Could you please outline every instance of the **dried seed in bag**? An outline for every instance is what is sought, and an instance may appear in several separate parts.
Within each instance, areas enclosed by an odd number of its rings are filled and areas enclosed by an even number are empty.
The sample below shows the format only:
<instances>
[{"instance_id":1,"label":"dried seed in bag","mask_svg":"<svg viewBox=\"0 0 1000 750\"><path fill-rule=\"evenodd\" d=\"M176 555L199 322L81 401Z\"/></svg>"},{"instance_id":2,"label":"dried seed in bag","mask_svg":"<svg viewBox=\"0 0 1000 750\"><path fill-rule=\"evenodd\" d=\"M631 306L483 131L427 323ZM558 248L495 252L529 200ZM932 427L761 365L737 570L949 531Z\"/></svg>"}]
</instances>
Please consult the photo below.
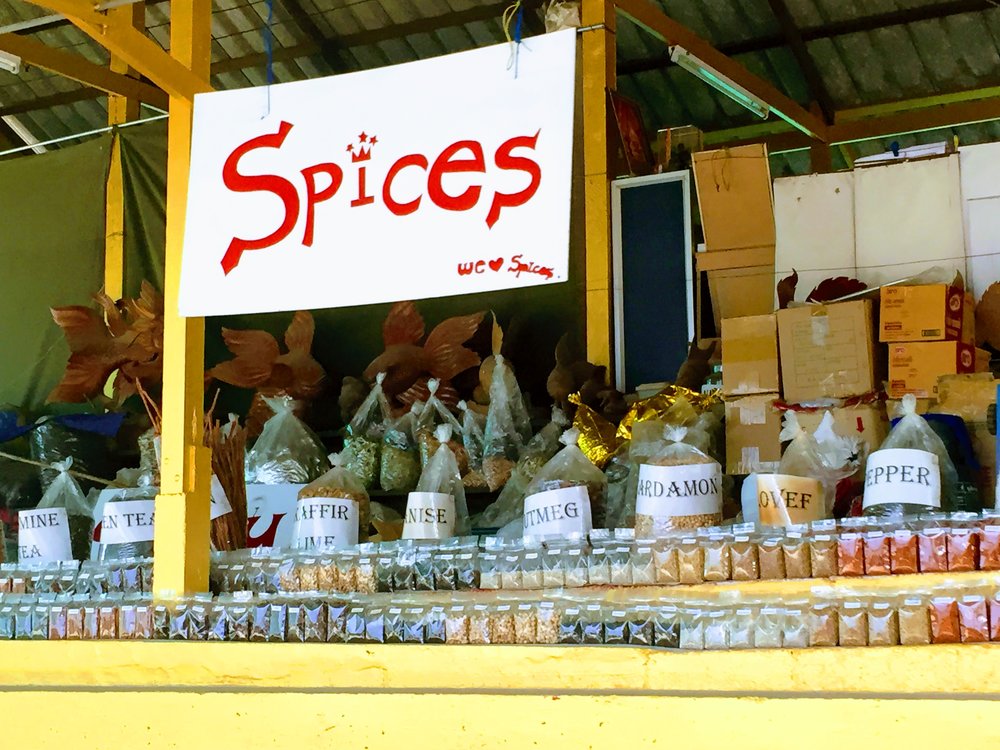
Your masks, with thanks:
<instances>
[{"instance_id":1,"label":"dried seed in bag","mask_svg":"<svg viewBox=\"0 0 1000 750\"><path fill-rule=\"evenodd\" d=\"M838 573L838 552L837 543L833 536L826 534L821 534L813 537L809 542L810 550L810 561L813 577L822 578L835 577Z\"/></svg>"},{"instance_id":2,"label":"dried seed in bag","mask_svg":"<svg viewBox=\"0 0 1000 750\"><path fill-rule=\"evenodd\" d=\"M681 584L696 584L704 582L705 554L704 549L698 544L698 540L693 537L683 538L677 550L678 568L678 579Z\"/></svg>"},{"instance_id":3,"label":"dried seed in bag","mask_svg":"<svg viewBox=\"0 0 1000 750\"><path fill-rule=\"evenodd\" d=\"M535 605L527 603L518 604L514 613L514 624L515 642L519 644L533 644L537 642L537 620Z\"/></svg>"},{"instance_id":4,"label":"dried seed in bag","mask_svg":"<svg viewBox=\"0 0 1000 750\"><path fill-rule=\"evenodd\" d=\"M889 602L875 602L868 608L868 646L898 646L900 637L897 612Z\"/></svg>"},{"instance_id":5,"label":"dried seed in bag","mask_svg":"<svg viewBox=\"0 0 1000 750\"><path fill-rule=\"evenodd\" d=\"M671 542L660 540L653 549L654 564L656 569L656 584L679 584L679 566L677 549Z\"/></svg>"},{"instance_id":6,"label":"dried seed in bag","mask_svg":"<svg viewBox=\"0 0 1000 750\"><path fill-rule=\"evenodd\" d=\"M588 581L590 585L611 585L611 579L610 564L607 547L603 546L595 546L588 557L587 566Z\"/></svg>"},{"instance_id":7,"label":"dried seed in bag","mask_svg":"<svg viewBox=\"0 0 1000 750\"><path fill-rule=\"evenodd\" d=\"M516 639L515 615L510 604L501 604L494 607L489 614L489 642L495 644L514 644Z\"/></svg>"},{"instance_id":8,"label":"dried seed in bag","mask_svg":"<svg viewBox=\"0 0 1000 750\"><path fill-rule=\"evenodd\" d=\"M575 606L565 608L562 613L559 622L558 642L562 644L581 644L583 641L583 625L580 608ZM541 628L541 620L539 625Z\"/></svg>"},{"instance_id":9,"label":"dried seed in bag","mask_svg":"<svg viewBox=\"0 0 1000 750\"><path fill-rule=\"evenodd\" d=\"M968 643L988 642L990 639L988 610L985 598L981 596L965 596L958 602L961 642Z\"/></svg>"},{"instance_id":10,"label":"dried seed in bag","mask_svg":"<svg viewBox=\"0 0 1000 750\"><path fill-rule=\"evenodd\" d=\"M730 580L732 576L730 544L723 534L714 534L709 536L704 546L704 581L717 582Z\"/></svg>"},{"instance_id":11,"label":"dried seed in bag","mask_svg":"<svg viewBox=\"0 0 1000 750\"><path fill-rule=\"evenodd\" d=\"M587 604L583 609L581 616L582 634L582 642L585 644L599 644L604 643L604 625L602 609L600 604Z\"/></svg>"},{"instance_id":12,"label":"dried seed in bag","mask_svg":"<svg viewBox=\"0 0 1000 750\"><path fill-rule=\"evenodd\" d=\"M434 606L426 615L424 623L425 627L426 643L431 644L443 644L447 642L447 617L443 607ZM467 642L467 624L465 638Z\"/></svg>"},{"instance_id":13,"label":"dried seed in bag","mask_svg":"<svg viewBox=\"0 0 1000 750\"><path fill-rule=\"evenodd\" d=\"M445 639L448 644L466 644L470 643L470 616L464 606L454 606L447 611L445 619Z\"/></svg>"},{"instance_id":14,"label":"dried seed in bag","mask_svg":"<svg viewBox=\"0 0 1000 750\"><path fill-rule=\"evenodd\" d=\"M918 537L919 563L920 571L925 573L930 572L944 572L948 570L947 537L943 528L930 528L920 531Z\"/></svg>"},{"instance_id":15,"label":"dried seed in bag","mask_svg":"<svg viewBox=\"0 0 1000 750\"><path fill-rule=\"evenodd\" d=\"M929 610L927 601L917 598L908 598L901 603L898 610L899 640L901 645L926 645L931 643Z\"/></svg>"},{"instance_id":16,"label":"dried seed in bag","mask_svg":"<svg viewBox=\"0 0 1000 750\"><path fill-rule=\"evenodd\" d=\"M426 642L425 616L425 608L409 608L404 610L403 617L403 642L421 644Z\"/></svg>"},{"instance_id":17,"label":"dried seed in bag","mask_svg":"<svg viewBox=\"0 0 1000 750\"><path fill-rule=\"evenodd\" d=\"M327 642L346 642L348 634L347 627L347 619L349 608L348 602L339 600L328 600L326 604L327 632ZM356 620L354 625L357 626Z\"/></svg>"},{"instance_id":18,"label":"dried seed in bag","mask_svg":"<svg viewBox=\"0 0 1000 750\"><path fill-rule=\"evenodd\" d=\"M970 528L952 528L947 535L947 546L948 570L956 572L973 571L977 569L979 555L980 537Z\"/></svg>"},{"instance_id":19,"label":"dried seed in bag","mask_svg":"<svg viewBox=\"0 0 1000 750\"><path fill-rule=\"evenodd\" d=\"M626 613L623 608L612 607L605 610L603 626L604 632L604 643L610 645L623 645L627 643L627 624Z\"/></svg>"},{"instance_id":20,"label":"dried seed in bag","mask_svg":"<svg viewBox=\"0 0 1000 750\"><path fill-rule=\"evenodd\" d=\"M959 643L961 639L961 630L957 600L951 597L936 597L931 600L930 613L931 643Z\"/></svg>"},{"instance_id":21,"label":"dried seed in bag","mask_svg":"<svg viewBox=\"0 0 1000 750\"><path fill-rule=\"evenodd\" d=\"M783 644L784 615L782 611L775 607L764 607L759 610L755 623L754 638L755 648L781 648Z\"/></svg>"},{"instance_id":22,"label":"dried seed in bag","mask_svg":"<svg viewBox=\"0 0 1000 750\"><path fill-rule=\"evenodd\" d=\"M769 538L761 541L758 547L758 557L760 576L760 580L778 580L787 578L785 566L784 553L779 538Z\"/></svg>"},{"instance_id":23,"label":"dried seed in bag","mask_svg":"<svg viewBox=\"0 0 1000 750\"><path fill-rule=\"evenodd\" d=\"M843 576L863 576L865 573L864 540L860 534L851 532L840 534L837 544L838 550L838 575Z\"/></svg>"},{"instance_id":24,"label":"dried seed in bag","mask_svg":"<svg viewBox=\"0 0 1000 750\"><path fill-rule=\"evenodd\" d=\"M317 642L321 643L327 641L327 608L322 601L311 600L301 604L302 625L303 629L302 638L304 642Z\"/></svg>"},{"instance_id":25,"label":"dried seed in bag","mask_svg":"<svg viewBox=\"0 0 1000 750\"><path fill-rule=\"evenodd\" d=\"M891 571L892 575L909 574L919 573L919 560L917 535L913 531L906 529L898 529L893 532L891 548Z\"/></svg>"},{"instance_id":26,"label":"dried seed in bag","mask_svg":"<svg viewBox=\"0 0 1000 750\"><path fill-rule=\"evenodd\" d=\"M537 623L536 621L537 642L541 644L554 644L560 642L561 615L555 608L552 602L540 602L536 611Z\"/></svg>"},{"instance_id":27,"label":"dried seed in bag","mask_svg":"<svg viewBox=\"0 0 1000 750\"><path fill-rule=\"evenodd\" d=\"M754 649L754 632L755 628L753 614L750 608L743 607L736 609L730 621L729 630L729 647L735 650Z\"/></svg>"},{"instance_id":28,"label":"dried seed in bag","mask_svg":"<svg viewBox=\"0 0 1000 750\"><path fill-rule=\"evenodd\" d=\"M889 575L891 571L891 548L892 536L888 535L881 531L872 531L865 534L864 538L865 562L864 566L866 575Z\"/></svg>"},{"instance_id":29,"label":"dried seed in bag","mask_svg":"<svg viewBox=\"0 0 1000 750\"><path fill-rule=\"evenodd\" d=\"M738 535L730 544L731 576L733 581L759 580L759 564L757 544L751 541L748 536Z\"/></svg>"},{"instance_id":30,"label":"dried seed in bag","mask_svg":"<svg viewBox=\"0 0 1000 750\"><path fill-rule=\"evenodd\" d=\"M840 608L838 613L839 619L839 646L868 646L868 632L867 613L863 605L859 602L845 602Z\"/></svg>"}]
</instances>

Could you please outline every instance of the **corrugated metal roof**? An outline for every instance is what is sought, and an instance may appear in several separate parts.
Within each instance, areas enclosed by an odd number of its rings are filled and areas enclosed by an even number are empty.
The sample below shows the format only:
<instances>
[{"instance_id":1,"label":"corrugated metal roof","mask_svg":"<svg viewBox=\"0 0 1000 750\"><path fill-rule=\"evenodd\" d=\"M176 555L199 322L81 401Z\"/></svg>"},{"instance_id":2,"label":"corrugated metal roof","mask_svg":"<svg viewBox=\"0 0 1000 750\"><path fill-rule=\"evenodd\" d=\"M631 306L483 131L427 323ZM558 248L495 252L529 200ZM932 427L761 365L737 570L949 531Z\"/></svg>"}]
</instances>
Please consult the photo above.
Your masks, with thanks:
<instances>
[{"instance_id":1,"label":"corrugated metal roof","mask_svg":"<svg viewBox=\"0 0 1000 750\"><path fill-rule=\"evenodd\" d=\"M836 108L840 109L1000 84L1000 8L991 2L924 0L785 0L792 18L807 40L807 49ZM272 13L275 56L274 79L283 82L404 62L504 41L499 14L477 13L498 5L488 0L275 0ZM805 105L818 94L811 90L768 0L654 0L672 17L723 50L736 49L735 59ZM675 66L664 66L620 76L619 90L642 105L648 128L694 124L709 132L758 122L750 113ZM81 89L78 84L30 67L16 76L0 71L0 107L15 106L23 123L41 140L99 128L107 121L105 97L82 98L52 106L49 98ZM235 88L266 83L264 28L269 14L266 1L213 0L213 62L227 67L212 77L216 88ZM664 44L622 18L617 35L619 64L626 67L664 55ZM108 53L70 24L29 32L50 46L71 50L98 64L107 65ZM966 144L1000 137L1000 123L988 123L943 131L932 131L898 139L903 146L957 135ZM147 0L146 23L149 34L164 48L169 44L169 3ZM0 0L0 25L47 15L44 10L20 0ZM809 158L802 154L790 154L775 162L776 173L806 170ZM885 150L885 142L852 145L857 155ZM459 24L448 18L454 13L476 13L478 18ZM229 61L255 56L253 64L241 69ZM437 19L416 32L403 34L427 19ZM35 99L50 105L23 112ZM365 44L365 33L389 30ZM826 34L831 25L849 33ZM889 19L883 24L865 22L882 17Z\"/></svg>"}]
</instances>

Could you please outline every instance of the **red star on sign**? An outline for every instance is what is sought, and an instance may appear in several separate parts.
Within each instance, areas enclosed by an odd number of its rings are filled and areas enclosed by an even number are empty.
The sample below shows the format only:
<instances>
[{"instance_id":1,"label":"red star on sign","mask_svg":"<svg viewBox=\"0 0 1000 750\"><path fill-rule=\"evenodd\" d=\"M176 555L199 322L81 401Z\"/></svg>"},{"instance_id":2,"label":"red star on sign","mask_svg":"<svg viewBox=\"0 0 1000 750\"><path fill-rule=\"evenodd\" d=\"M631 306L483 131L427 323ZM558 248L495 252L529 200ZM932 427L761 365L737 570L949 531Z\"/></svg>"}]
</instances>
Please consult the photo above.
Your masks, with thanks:
<instances>
[{"instance_id":1,"label":"red star on sign","mask_svg":"<svg viewBox=\"0 0 1000 750\"><path fill-rule=\"evenodd\" d=\"M366 133L362 132L359 136L359 142L364 143L368 141L368 137Z\"/></svg>"},{"instance_id":2,"label":"red star on sign","mask_svg":"<svg viewBox=\"0 0 1000 750\"><path fill-rule=\"evenodd\" d=\"M349 152L353 152L353 144L349 144L346 149Z\"/></svg>"},{"instance_id":3,"label":"red star on sign","mask_svg":"<svg viewBox=\"0 0 1000 750\"><path fill-rule=\"evenodd\" d=\"M371 136L369 140L370 145L374 146L377 142L377 137L375 136Z\"/></svg>"}]
</instances>

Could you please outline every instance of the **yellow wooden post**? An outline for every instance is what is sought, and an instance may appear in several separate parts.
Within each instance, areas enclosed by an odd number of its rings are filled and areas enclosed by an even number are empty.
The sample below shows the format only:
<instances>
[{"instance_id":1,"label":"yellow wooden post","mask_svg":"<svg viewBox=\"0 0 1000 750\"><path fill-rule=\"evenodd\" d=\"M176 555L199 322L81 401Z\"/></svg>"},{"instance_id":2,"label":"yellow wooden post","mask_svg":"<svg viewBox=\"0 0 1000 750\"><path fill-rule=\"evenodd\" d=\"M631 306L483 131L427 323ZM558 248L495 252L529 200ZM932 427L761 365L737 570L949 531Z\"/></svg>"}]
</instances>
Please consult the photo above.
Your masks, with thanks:
<instances>
[{"instance_id":1,"label":"yellow wooden post","mask_svg":"<svg viewBox=\"0 0 1000 750\"><path fill-rule=\"evenodd\" d=\"M106 189L106 230L104 286L105 293L116 300L124 295L124 206L120 143L117 133L113 136L111 160ZM108 124L113 127L139 118L139 99L109 93L108 100ZM145 6L142 2L110 10L109 14L123 17L136 28L144 29ZM136 77L135 72L122 59L112 55L110 61L110 69L114 73Z\"/></svg>"},{"instance_id":2,"label":"yellow wooden post","mask_svg":"<svg viewBox=\"0 0 1000 750\"><path fill-rule=\"evenodd\" d=\"M154 585L157 597L208 590L209 554L209 491L211 472L210 451L202 446L203 426L204 319L179 317L177 311L190 155L193 99L173 94L169 104L165 281L164 363L161 491L156 500ZM211 0L171 0L171 56L198 78L207 82L210 75L210 40Z\"/></svg>"},{"instance_id":3,"label":"yellow wooden post","mask_svg":"<svg viewBox=\"0 0 1000 750\"><path fill-rule=\"evenodd\" d=\"M611 367L611 259L607 124L607 89L614 89L616 84L615 7L612 0L582 0L582 21L584 27L596 27L583 32L582 70L583 74L584 160L585 187L587 356L591 363Z\"/></svg>"}]
</instances>

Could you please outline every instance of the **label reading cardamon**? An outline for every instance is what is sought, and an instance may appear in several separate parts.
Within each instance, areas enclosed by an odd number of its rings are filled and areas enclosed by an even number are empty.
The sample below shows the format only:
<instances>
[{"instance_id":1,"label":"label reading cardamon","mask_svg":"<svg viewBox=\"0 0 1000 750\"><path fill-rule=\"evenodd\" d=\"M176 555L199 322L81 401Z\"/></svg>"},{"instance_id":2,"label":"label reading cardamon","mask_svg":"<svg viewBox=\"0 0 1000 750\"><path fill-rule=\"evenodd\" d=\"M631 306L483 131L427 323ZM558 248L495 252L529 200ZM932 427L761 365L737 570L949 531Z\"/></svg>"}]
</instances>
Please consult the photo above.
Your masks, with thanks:
<instances>
[{"instance_id":1,"label":"label reading cardamon","mask_svg":"<svg viewBox=\"0 0 1000 750\"><path fill-rule=\"evenodd\" d=\"M640 466L636 502L636 513L656 517L667 517L718 514L722 509L721 486L721 467L717 462L671 466L661 466L644 464Z\"/></svg>"},{"instance_id":2,"label":"label reading cardamon","mask_svg":"<svg viewBox=\"0 0 1000 750\"><path fill-rule=\"evenodd\" d=\"M357 545L359 536L359 506L356 500L345 498L310 497L298 499L296 507L294 530L294 546L299 549L334 549Z\"/></svg>"},{"instance_id":3,"label":"label reading cardamon","mask_svg":"<svg viewBox=\"0 0 1000 750\"><path fill-rule=\"evenodd\" d=\"M938 456L928 451L892 448L875 451L869 456L866 472L863 508L886 504L908 504L940 509L941 501L941 482Z\"/></svg>"},{"instance_id":4,"label":"label reading cardamon","mask_svg":"<svg viewBox=\"0 0 1000 750\"><path fill-rule=\"evenodd\" d=\"M456 513L454 497L450 494L429 492L411 492L408 496L402 535L402 539L443 539L454 535Z\"/></svg>"},{"instance_id":5,"label":"label reading cardamon","mask_svg":"<svg viewBox=\"0 0 1000 750\"><path fill-rule=\"evenodd\" d=\"M536 493L525 498L523 522L525 536L584 534L592 530L592 520L589 494L585 486L577 486Z\"/></svg>"},{"instance_id":6,"label":"label reading cardamon","mask_svg":"<svg viewBox=\"0 0 1000 750\"><path fill-rule=\"evenodd\" d=\"M799 524L822 519L827 515L822 485L816 479L780 474L760 474L757 478L758 505L760 521L766 525L779 526Z\"/></svg>"}]
</instances>

